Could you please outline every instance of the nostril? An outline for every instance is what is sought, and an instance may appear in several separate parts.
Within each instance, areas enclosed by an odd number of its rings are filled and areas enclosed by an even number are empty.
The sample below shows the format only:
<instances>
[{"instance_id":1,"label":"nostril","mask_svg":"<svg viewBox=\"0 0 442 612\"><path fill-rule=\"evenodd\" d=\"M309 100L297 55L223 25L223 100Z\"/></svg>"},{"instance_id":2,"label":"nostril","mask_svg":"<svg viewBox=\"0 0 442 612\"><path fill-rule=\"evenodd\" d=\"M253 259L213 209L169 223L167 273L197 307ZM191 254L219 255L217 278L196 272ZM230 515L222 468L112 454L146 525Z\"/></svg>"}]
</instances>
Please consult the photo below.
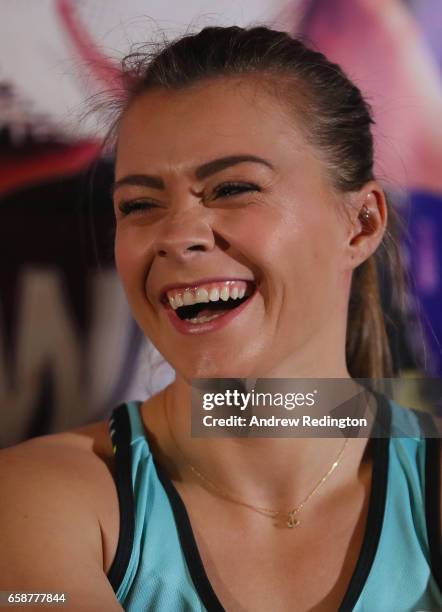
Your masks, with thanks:
<instances>
[{"instance_id":1,"label":"nostril","mask_svg":"<svg viewBox=\"0 0 442 612\"><path fill-rule=\"evenodd\" d=\"M207 249L205 245L201 244L193 244L193 245L186 247L184 247L184 250L180 252L183 256L185 252L190 251L201 251L205 252ZM167 250L163 249L158 249L157 254L157 255L161 257L165 257L173 250L171 249ZM177 249L177 252L179 252L179 249Z\"/></svg>"}]
</instances>

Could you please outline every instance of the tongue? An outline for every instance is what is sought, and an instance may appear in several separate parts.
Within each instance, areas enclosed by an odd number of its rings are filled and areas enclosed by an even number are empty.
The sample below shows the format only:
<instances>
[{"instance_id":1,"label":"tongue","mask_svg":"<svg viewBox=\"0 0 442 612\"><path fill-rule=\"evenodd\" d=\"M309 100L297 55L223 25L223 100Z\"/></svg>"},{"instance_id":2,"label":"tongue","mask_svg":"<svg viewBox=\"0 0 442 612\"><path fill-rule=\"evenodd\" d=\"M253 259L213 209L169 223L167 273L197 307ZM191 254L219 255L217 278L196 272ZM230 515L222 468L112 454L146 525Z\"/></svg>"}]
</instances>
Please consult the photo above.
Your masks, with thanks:
<instances>
[{"instance_id":1,"label":"tongue","mask_svg":"<svg viewBox=\"0 0 442 612\"><path fill-rule=\"evenodd\" d=\"M197 318L205 316L209 316L215 314L220 315L225 313L229 311L231 309L226 308L226 309L219 308L213 309L215 308L208 309L210 308L204 308L198 313Z\"/></svg>"}]
</instances>

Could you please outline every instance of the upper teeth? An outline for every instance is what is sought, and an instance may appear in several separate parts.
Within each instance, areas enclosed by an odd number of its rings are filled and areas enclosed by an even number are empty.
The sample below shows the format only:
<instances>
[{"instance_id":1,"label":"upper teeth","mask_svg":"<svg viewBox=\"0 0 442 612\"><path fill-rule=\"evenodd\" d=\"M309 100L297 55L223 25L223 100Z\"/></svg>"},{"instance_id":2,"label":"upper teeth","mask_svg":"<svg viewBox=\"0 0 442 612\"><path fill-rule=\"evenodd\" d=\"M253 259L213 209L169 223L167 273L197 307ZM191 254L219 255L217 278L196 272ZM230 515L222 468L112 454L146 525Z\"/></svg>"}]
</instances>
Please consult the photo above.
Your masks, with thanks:
<instances>
[{"instance_id":1,"label":"upper teeth","mask_svg":"<svg viewBox=\"0 0 442 612\"><path fill-rule=\"evenodd\" d=\"M181 306L186 306L201 303L213 302L221 300L226 301L229 299L239 299L244 297L246 291L247 285L245 281L228 281L224 282L212 283L191 288L174 289L167 292L167 296L169 303L174 310Z\"/></svg>"}]
</instances>

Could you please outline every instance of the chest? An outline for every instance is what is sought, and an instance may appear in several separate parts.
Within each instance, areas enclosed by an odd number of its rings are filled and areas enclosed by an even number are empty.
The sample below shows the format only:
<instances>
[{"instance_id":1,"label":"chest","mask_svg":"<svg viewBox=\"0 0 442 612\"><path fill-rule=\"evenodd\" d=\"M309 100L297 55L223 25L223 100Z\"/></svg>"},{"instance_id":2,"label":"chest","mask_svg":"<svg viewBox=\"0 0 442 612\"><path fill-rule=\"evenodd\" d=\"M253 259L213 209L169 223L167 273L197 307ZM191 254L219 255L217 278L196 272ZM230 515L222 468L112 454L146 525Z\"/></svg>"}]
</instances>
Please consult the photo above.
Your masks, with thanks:
<instances>
[{"instance_id":1,"label":"chest","mask_svg":"<svg viewBox=\"0 0 442 612\"><path fill-rule=\"evenodd\" d=\"M356 487L337 498L316 506L310 513L304 512L299 526L289 530L284 521L258 515L245 508L240 522L234 521L232 512L220 510L219 499L214 505L193 503L191 497L182 490L181 497L185 499L198 551L209 581L224 609L230 612L261 611L287 612L287 610L324 612L338 609L350 583L360 552L364 536L368 509L369 483L364 486Z\"/></svg>"}]
</instances>

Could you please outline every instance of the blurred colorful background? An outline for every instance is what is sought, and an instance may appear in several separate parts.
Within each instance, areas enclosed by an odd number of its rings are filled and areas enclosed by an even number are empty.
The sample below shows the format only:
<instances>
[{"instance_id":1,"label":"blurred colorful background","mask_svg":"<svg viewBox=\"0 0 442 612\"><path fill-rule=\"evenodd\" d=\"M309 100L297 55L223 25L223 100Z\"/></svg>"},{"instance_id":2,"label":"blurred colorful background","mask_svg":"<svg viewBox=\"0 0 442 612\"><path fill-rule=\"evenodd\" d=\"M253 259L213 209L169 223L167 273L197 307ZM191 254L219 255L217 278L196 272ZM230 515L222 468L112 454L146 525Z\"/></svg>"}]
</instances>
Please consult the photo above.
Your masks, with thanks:
<instances>
[{"instance_id":1,"label":"blurred colorful background","mask_svg":"<svg viewBox=\"0 0 442 612\"><path fill-rule=\"evenodd\" d=\"M119 88L119 61L136 44L156 40L163 33L171 37L209 25L269 25L301 36L341 65L362 90L373 108L375 118L376 172L408 229L400 245L410 284L406 315L400 317L386 276L382 293L397 376L442 377L442 70L442 5L440 0L272 0L220 0L204 1L112 0L2 0L0 12L0 446L107 417L115 404L127 399L142 399L165 386L174 376L173 370L144 338L131 317L113 263L113 218L110 191L113 176L112 159L102 153L101 144L106 128L105 114L89 111L94 94Z\"/></svg>"}]
</instances>

